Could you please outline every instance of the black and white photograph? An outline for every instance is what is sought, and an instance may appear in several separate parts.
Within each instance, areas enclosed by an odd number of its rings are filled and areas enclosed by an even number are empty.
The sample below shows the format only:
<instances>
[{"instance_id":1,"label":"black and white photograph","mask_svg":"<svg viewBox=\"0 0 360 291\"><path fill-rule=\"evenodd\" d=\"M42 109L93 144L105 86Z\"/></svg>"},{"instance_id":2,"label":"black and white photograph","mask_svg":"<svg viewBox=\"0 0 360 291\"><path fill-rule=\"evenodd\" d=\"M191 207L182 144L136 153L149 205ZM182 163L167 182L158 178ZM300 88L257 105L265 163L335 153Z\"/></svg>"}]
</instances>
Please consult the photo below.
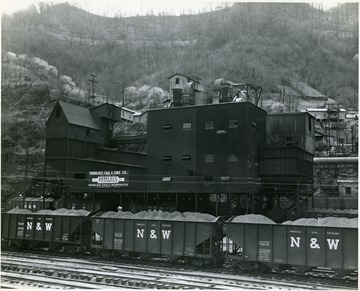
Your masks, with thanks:
<instances>
[{"instance_id":1,"label":"black and white photograph","mask_svg":"<svg viewBox=\"0 0 360 291\"><path fill-rule=\"evenodd\" d=\"M106 289L271 290L358 290L358 218L359 2L337 0L310 2L281 1L131 0L16 0L4 0L0 2L1 22L1 225L0 288L20 290Z\"/></svg>"}]
</instances>

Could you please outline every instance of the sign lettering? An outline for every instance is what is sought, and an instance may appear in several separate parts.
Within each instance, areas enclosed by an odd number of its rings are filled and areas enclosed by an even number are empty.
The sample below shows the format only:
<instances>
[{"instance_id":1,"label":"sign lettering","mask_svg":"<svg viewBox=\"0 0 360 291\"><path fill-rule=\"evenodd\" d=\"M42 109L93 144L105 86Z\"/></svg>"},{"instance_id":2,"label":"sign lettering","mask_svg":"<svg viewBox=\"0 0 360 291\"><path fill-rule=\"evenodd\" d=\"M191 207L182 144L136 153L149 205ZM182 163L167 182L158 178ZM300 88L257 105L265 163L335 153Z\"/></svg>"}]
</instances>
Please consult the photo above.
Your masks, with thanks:
<instances>
[{"instance_id":1,"label":"sign lettering","mask_svg":"<svg viewBox=\"0 0 360 291\"><path fill-rule=\"evenodd\" d=\"M165 229L161 230L162 238L162 239L166 240L170 240L171 230L163 230ZM158 236L155 229L151 229L149 234L149 238L152 239L158 239ZM144 238L144 229L136 229L136 237L139 238Z\"/></svg>"},{"instance_id":2,"label":"sign lettering","mask_svg":"<svg viewBox=\"0 0 360 291\"><path fill-rule=\"evenodd\" d=\"M300 246L300 239L302 238L298 237L294 238L295 237L290 237L291 241L290 247L295 247L295 246L299 248Z\"/></svg>"},{"instance_id":3,"label":"sign lettering","mask_svg":"<svg viewBox=\"0 0 360 291\"><path fill-rule=\"evenodd\" d=\"M162 230L163 239L169 239L170 237L171 230Z\"/></svg>"},{"instance_id":4,"label":"sign lettering","mask_svg":"<svg viewBox=\"0 0 360 291\"><path fill-rule=\"evenodd\" d=\"M89 174L89 181L88 187L97 188L115 188L128 187L129 185L129 170L123 170L119 171L90 171Z\"/></svg>"},{"instance_id":5,"label":"sign lettering","mask_svg":"<svg viewBox=\"0 0 360 291\"><path fill-rule=\"evenodd\" d=\"M150 233L150 238L153 239L157 239L156 231L155 230L151 230Z\"/></svg>"},{"instance_id":6,"label":"sign lettering","mask_svg":"<svg viewBox=\"0 0 360 291\"><path fill-rule=\"evenodd\" d=\"M341 240L337 239L327 239L328 245L329 245L329 249L332 250L332 249L337 250L339 241Z\"/></svg>"},{"instance_id":7,"label":"sign lettering","mask_svg":"<svg viewBox=\"0 0 360 291\"><path fill-rule=\"evenodd\" d=\"M144 238L144 229L137 229L137 238L141 238L139 237Z\"/></svg>"}]
</instances>

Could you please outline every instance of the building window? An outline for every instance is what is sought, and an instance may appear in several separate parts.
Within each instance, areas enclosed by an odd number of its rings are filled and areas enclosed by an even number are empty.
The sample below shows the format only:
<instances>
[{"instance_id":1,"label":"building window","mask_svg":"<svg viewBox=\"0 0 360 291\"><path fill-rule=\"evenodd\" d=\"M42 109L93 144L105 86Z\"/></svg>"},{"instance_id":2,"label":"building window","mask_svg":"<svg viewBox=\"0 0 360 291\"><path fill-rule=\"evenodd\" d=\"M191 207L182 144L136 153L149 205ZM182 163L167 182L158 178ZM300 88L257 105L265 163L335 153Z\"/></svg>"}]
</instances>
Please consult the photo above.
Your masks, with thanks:
<instances>
[{"instance_id":1,"label":"building window","mask_svg":"<svg viewBox=\"0 0 360 291\"><path fill-rule=\"evenodd\" d=\"M351 187L345 187L346 195L351 195Z\"/></svg>"},{"instance_id":2,"label":"building window","mask_svg":"<svg viewBox=\"0 0 360 291\"><path fill-rule=\"evenodd\" d=\"M184 161L188 160L191 160L191 155L182 155L182 160L186 160Z\"/></svg>"},{"instance_id":3,"label":"building window","mask_svg":"<svg viewBox=\"0 0 360 291\"><path fill-rule=\"evenodd\" d=\"M61 109L59 105L56 109L55 113L55 117L58 118L62 117L61 116Z\"/></svg>"},{"instance_id":4,"label":"building window","mask_svg":"<svg viewBox=\"0 0 360 291\"><path fill-rule=\"evenodd\" d=\"M229 128L237 128L238 126L238 120L229 120Z\"/></svg>"},{"instance_id":5,"label":"building window","mask_svg":"<svg viewBox=\"0 0 360 291\"><path fill-rule=\"evenodd\" d=\"M172 157L170 156L163 156L163 163L167 164L170 163L171 163L172 159Z\"/></svg>"},{"instance_id":6,"label":"building window","mask_svg":"<svg viewBox=\"0 0 360 291\"><path fill-rule=\"evenodd\" d=\"M183 131L191 131L191 123L183 123Z\"/></svg>"},{"instance_id":7,"label":"building window","mask_svg":"<svg viewBox=\"0 0 360 291\"><path fill-rule=\"evenodd\" d=\"M179 78L176 78L175 80L175 84L179 84L180 82L179 83Z\"/></svg>"},{"instance_id":8,"label":"building window","mask_svg":"<svg viewBox=\"0 0 360 291\"><path fill-rule=\"evenodd\" d=\"M214 160L214 155L210 154L209 155L205 155L204 160L205 163L212 163Z\"/></svg>"},{"instance_id":9,"label":"building window","mask_svg":"<svg viewBox=\"0 0 360 291\"><path fill-rule=\"evenodd\" d=\"M213 183L213 176L205 176L204 181L204 186L211 186Z\"/></svg>"},{"instance_id":10,"label":"building window","mask_svg":"<svg viewBox=\"0 0 360 291\"><path fill-rule=\"evenodd\" d=\"M214 122L212 121L207 121L209 122L205 122L205 130L209 130L214 129Z\"/></svg>"},{"instance_id":11,"label":"building window","mask_svg":"<svg viewBox=\"0 0 360 291\"><path fill-rule=\"evenodd\" d=\"M234 154L230 154L228 160L230 162L238 162L238 156Z\"/></svg>"},{"instance_id":12,"label":"building window","mask_svg":"<svg viewBox=\"0 0 360 291\"><path fill-rule=\"evenodd\" d=\"M86 136L92 137L93 135L94 137L95 131L88 128L87 130L86 128Z\"/></svg>"},{"instance_id":13,"label":"building window","mask_svg":"<svg viewBox=\"0 0 360 291\"><path fill-rule=\"evenodd\" d=\"M171 132L172 130L172 124L165 124L163 127L164 132Z\"/></svg>"}]
</instances>

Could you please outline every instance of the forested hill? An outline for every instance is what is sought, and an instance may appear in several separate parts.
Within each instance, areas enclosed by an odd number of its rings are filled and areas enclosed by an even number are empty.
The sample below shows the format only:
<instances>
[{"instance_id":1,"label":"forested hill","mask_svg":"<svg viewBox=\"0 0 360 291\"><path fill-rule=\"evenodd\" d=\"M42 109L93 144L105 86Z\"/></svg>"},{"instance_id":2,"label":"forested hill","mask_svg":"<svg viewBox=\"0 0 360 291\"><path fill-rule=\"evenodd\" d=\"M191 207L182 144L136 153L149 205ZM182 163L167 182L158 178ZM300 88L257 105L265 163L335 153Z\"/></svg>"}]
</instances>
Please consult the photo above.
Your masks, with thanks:
<instances>
[{"instance_id":1,"label":"forested hill","mask_svg":"<svg viewBox=\"0 0 360 291\"><path fill-rule=\"evenodd\" d=\"M13 57L24 55L29 58L36 57L57 69L59 75L69 76L78 88L89 94L90 90L89 74L95 74L97 79L96 90L98 94L105 94L114 100L119 100L122 87L148 85L168 89L167 78L176 72L199 76L204 82L205 86L209 89L215 79L223 77L236 82L246 82L262 85L264 94L278 91L277 85L287 83L293 80L304 82L330 97L348 106L353 102L358 91L358 58L358 3L343 4L329 11L306 4L272 3L238 3L231 6L202 14L177 16L159 15L109 18L95 15L67 4L50 5L44 4L11 15L2 15L2 54L4 62L9 62L6 53L11 52ZM14 78L14 67L9 68L4 64L3 84L8 84L6 78ZM54 87L59 86L59 82L55 82Z\"/></svg>"},{"instance_id":2,"label":"forested hill","mask_svg":"<svg viewBox=\"0 0 360 291\"><path fill-rule=\"evenodd\" d=\"M195 75L203 80L205 87L209 92L215 79L224 78L236 82L247 82L262 86L264 98L278 92L278 85L286 85L292 82L303 82L341 103L345 107L357 107L358 77L358 4L344 4L329 11L306 4L239 3L210 12L194 15L171 16L167 15L150 15L124 18L120 16L112 18L97 16L67 4L50 5L44 4L11 15L2 15L2 89L1 93L2 115L2 149L1 154L2 200L25 189L26 182L35 176L42 177L44 169L45 123L57 99L76 101L84 105L84 101L95 102L88 98L91 92L90 74L96 75L95 94L100 101L119 102L124 92L127 107L139 110L153 106L161 106L168 87L168 77L177 72L190 75Z\"/></svg>"}]
</instances>

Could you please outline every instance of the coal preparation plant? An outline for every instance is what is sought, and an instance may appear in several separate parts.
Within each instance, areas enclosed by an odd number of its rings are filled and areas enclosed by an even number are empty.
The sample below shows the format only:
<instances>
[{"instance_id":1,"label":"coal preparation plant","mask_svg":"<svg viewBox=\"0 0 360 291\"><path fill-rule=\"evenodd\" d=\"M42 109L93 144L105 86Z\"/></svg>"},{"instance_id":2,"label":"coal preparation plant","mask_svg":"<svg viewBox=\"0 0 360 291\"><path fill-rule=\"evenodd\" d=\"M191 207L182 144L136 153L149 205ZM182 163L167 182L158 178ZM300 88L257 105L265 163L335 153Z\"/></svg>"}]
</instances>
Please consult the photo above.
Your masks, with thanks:
<instances>
[{"instance_id":1,"label":"coal preparation plant","mask_svg":"<svg viewBox=\"0 0 360 291\"><path fill-rule=\"evenodd\" d=\"M214 267L243 272L273 273L302 274L306 280L319 271L343 280L357 280L358 256L358 221L353 216L312 218L311 213L303 214L313 197L313 167L322 160L314 159L315 147L315 117L307 112L270 114L258 106L262 87L248 84L235 83L220 79L215 81L211 100L204 94L199 78L185 79L184 75L176 74L169 78L173 95L164 102L164 107L147 110L146 117L147 134L132 135L114 134L115 124L122 121L126 127L135 120L135 112L113 104L105 103L90 109L58 100L46 122L46 145L44 179L34 179L37 189L42 188L42 197L26 195L12 199L10 209L2 213L1 234L3 245L10 249L44 250L52 255L60 252L64 255L85 254L95 260L100 257L143 262L171 263L191 264L211 274ZM102 276L93 280L102 281ZM326 160L331 163L340 161Z\"/></svg>"},{"instance_id":2,"label":"coal preparation plant","mask_svg":"<svg viewBox=\"0 0 360 291\"><path fill-rule=\"evenodd\" d=\"M165 107L147 110L147 135L113 137L114 124L123 122L130 111L113 104L105 103L90 109L58 100L46 122L46 154L44 198L47 202L47 208L84 209L95 212L121 209L135 213L144 210L201 212L228 217L242 214L259 213L280 221L289 218L297 218L302 205L312 197L314 142L314 117L306 112L270 114L258 106L261 95L261 87L245 83L235 83L221 79L215 80L212 93L206 95L199 78L188 78L180 73L169 77L171 97L164 102ZM31 202L34 197L27 196L17 200L17 207L32 209ZM133 145L141 146L142 150L133 150Z\"/></svg>"}]
</instances>

